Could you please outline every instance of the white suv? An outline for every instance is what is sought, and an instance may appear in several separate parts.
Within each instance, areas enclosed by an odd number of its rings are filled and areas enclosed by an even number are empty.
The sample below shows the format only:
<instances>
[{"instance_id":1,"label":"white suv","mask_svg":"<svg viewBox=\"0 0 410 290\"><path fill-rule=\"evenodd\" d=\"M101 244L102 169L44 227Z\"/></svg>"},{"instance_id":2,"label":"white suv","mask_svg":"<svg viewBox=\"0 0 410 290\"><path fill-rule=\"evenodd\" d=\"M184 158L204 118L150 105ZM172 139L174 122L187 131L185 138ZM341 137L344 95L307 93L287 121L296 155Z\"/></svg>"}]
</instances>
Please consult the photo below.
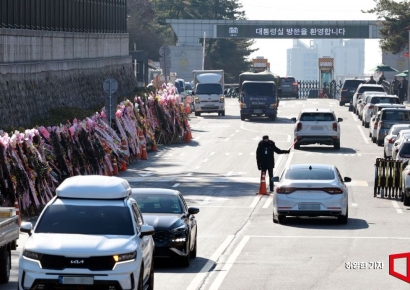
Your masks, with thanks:
<instances>
[{"instance_id":1,"label":"white suv","mask_svg":"<svg viewBox=\"0 0 410 290\"><path fill-rule=\"evenodd\" d=\"M340 124L338 123L344 120L341 118L336 118L334 111L329 109L306 109L301 111L298 118L292 118L292 121L296 123L294 131L294 139L296 142L294 148L299 149L301 145L318 144L333 145L336 150L340 150Z\"/></svg>"},{"instance_id":2,"label":"white suv","mask_svg":"<svg viewBox=\"0 0 410 290\"><path fill-rule=\"evenodd\" d=\"M130 185L123 179L115 177L97 176L76 176L67 179L58 187L56 197L50 200L42 212L33 231L31 223L22 223L21 231L30 235L20 256L19 269L18 289L62 289L78 287L97 289L153 289L154 278L153 265L154 243L152 237L154 233L154 228L145 224L141 213L135 200L130 197L131 191Z\"/></svg>"}]
</instances>

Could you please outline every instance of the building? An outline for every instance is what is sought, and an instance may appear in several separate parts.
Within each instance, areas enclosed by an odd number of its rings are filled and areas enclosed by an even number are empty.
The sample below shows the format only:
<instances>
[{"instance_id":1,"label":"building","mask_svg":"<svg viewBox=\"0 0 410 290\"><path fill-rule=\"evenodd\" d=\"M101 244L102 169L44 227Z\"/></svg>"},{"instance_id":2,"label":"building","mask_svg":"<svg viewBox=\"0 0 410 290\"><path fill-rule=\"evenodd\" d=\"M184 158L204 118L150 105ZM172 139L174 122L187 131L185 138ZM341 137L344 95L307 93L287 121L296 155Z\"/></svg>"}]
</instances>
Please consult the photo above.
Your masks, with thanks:
<instances>
[{"instance_id":1,"label":"building","mask_svg":"<svg viewBox=\"0 0 410 290\"><path fill-rule=\"evenodd\" d=\"M287 50L287 73L289 76L293 76L298 80L318 80L317 58L324 56L328 56L334 59L335 65L334 75L336 80L342 80L347 77L353 77L362 76L364 73L365 57L365 40L361 39L348 40L338 39L316 39L310 41L309 46L299 40L294 40L293 48Z\"/></svg>"},{"instance_id":2,"label":"building","mask_svg":"<svg viewBox=\"0 0 410 290\"><path fill-rule=\"evenodd\" d=\"M134 74L136 78L138 86L139 87L144 87L148 85L149 70L148 61L148 56L146 52L144 51L131 51L130 54L132 57L132 61L134 70ZM135 68L135 64L136 62L136 66Z\"/></svg>"}]
</instances>

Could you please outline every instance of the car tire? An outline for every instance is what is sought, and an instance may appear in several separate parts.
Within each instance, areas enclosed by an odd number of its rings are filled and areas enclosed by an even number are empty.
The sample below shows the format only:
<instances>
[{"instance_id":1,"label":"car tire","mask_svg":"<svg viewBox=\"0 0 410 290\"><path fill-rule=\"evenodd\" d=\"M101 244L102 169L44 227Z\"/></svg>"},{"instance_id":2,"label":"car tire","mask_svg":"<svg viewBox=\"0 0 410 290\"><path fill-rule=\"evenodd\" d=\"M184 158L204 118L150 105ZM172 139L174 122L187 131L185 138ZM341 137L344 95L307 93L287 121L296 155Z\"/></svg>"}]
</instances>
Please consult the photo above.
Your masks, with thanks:
<instances>
[{"instance_id":1,"label":"car tire","mask_svg":"<svg viewBox=\"0 0 410 290\"><path fill-rule=\"evenodd\" d=\"M369 122L365 122L364 125L365 128L369 128Z\"/></svg>"},{"instance_id":2,"label":"car tire","mask_svg":"<svg viewBox=\"0 0 410 290\"><path fill-rule=\"evenodd\" d=\"M195 116L201 116L201 112L195 112Z\"/></svg>"},{"instance_id":3,"label":"car tire","mask_svg":"<svg viewBox=\"0 0 410 290\"><path fill-rule=\"evenodd\" d=\"M382 146L383 144L383 140L377 140L377 144L378 146Z\"/></svg>"},{"instance_id":4,"label":"car tire","mask_svg":"<svg viewBox=\"0 0 410 290\"><path fill-rule=\"evenodd\" d=\"M8 282L10 277L11 261L10 251L8 250L7 246L3 246L0 251L0 284L3 284Z\"/></svg>"},{"instance_id":5,"label":"car tire","mask_svg":"<svg viewBox=\"0 0 410 290\"><path fill-rule=\"evenodd\" d=\"M191 252L189 248L189 241L186 243L188 243L187 250L187 255L185 256L180 257L181 266L184 267L189 267L190 265L190 254Z\"/></svg>"},{"instance_id":6,"label":"car tire","mask_svg":"<svg viewBox=\"0 0 410 290\"><path fill-rule=\"evenodd\" d=\"M339 106L344 106L345 105L344 102L340 101L339 104Z\"/></svg>"},{"instance_id":7,"label":"car tire","mask_svg":"<svg viewBox=\"0 0 410 290\"><path fill-rule=\"evenodd\" d=\"M403 205L406 206L410 206L410 197L407 196L408 192L409 191L405 189L404 191L403 198Z\"/></svg>"},{"instance_id":8,"label":"car tire","mask_svg":"<svg viewBox=\"0 0 410 290\"><path fill-rule=\"evenodd\" d=\"M270 115L270 119L273 121L277 120L276 119L276 115L272 115L271 117Z\"/></svg>"},{"instance_id":9,"label":"car tire","mask_svg":"<svg viewBox=\"0 0 410 290\"><path fill-rule=\"evenodd\" d=\"M245 115L241 114L240 117L242 121L245 121Z\"/></svg>"},{"instance_id":10,"label":"car tire","mask_svg":"<svg viewBox=\"0 0 410 290\"><path fill-rule=\"evenodd\" d=\"M195 259L197 256L197 236L195 236L195 242L194 247L190 254L190 258L193 259Z\"/></svg>"},{"instance_id":11,"label":"car tire","mask_svg":"<svg viewBox=\"0 0 410 290\"><path fill-rule=\"evenodd\" d=\"M154 273L154 256L152 256L150 272L148 282L148 290L154 290L154 279L155 281L154 275L155 271Z\"/></svg>"},{"instance_id":12,"label":"car tire","mask_svg":"<svg viewBox=\"0 0 410 290\"><path fill-rule=\"evenodd\" d=\"M296 150L300 150L300 144L296 143L295 142L294 149Z\"/></svg>"},{"instance_id":13,"label":"car tire","mask_svg":"<svg viewBox=\"0 0 410 290\"><path fill-rule=\"evenodd\" d=\"M225 116L225 111L226 110L222 111L222 116Z\"/></svg>"},{"instance_id":14,"label":"car tire","mask_svg":"<svg viewBox=\"0 0 410 290\"><path fill-rule=\"evenodd\" d=\"M340 141L336 141L334 144L334 149L336 150L340 150Z\"/></svg>"},{"instance_id":15,"label":"car tire","mask_svg":"<svg viewBox=\"0 0 410 290\"><path fill-rule=\"evenodd\" d=\"M341 224L347 224L348 222L348 206L346 210L346 215L343 216L343 215L338 216L338 223Z\"/></svg>"},{"instance_id":16,"label":"car tire","mask_svg":"<svg viewBox=\"0 0 410 290\"><path fill-rule=\"evenodd\" d=\"M361 121L362 126L364 126L364 122L362 118L362 123Z\"/></svg>"},{"instance_id":17,"label":"car tire","mask_svg":"<svg viewBox=\"0 0 410 290\"><path fill-rule=\"evenodd\" d=\"M280 213L277 217L278 223L280 224L284 224L284 223L286 216L284 215L280 215Z\"/></svg>"},{"instance_id":18,"label":"car tire","mask_svg":"<svg viewBox=\"0 0 410 290\"><path fill-rule=\"evenodd\" d=\"M372 137L372 133L370 131L369 133L369 137L371 138Z\"/></svg>"},{"instance_id":19,"label":"car tire","mask_svg":"<svg viewBox=\"0 0 410 290\"><path fill-rule=\"evenodd\" d=\"M376 138L374 137L372 137L372 142L375 143L376 143Z\"/></svg>"},{"instance_id":20,"label":"car tire","mask_svg":"<svg viewBox=\"0 0 410 290\"><path fill-rule=\"evenodd\" d=\"M137 289L139 290L143 290L144 288L143 274L144 270L142 265L141 263L139 278L138 282L138 286Z\"/></svg>"}]
</instances>

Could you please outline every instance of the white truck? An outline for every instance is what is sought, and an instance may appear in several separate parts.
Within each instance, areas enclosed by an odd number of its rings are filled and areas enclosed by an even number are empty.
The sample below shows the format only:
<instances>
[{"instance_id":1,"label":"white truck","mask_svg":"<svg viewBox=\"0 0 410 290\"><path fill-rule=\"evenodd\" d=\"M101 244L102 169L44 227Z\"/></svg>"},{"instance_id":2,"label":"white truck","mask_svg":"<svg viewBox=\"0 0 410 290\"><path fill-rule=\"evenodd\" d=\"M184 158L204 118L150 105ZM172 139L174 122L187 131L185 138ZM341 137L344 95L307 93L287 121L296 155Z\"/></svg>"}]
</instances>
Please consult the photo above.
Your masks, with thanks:
<instances>
[{"instance_id":1,"label":"white truck","mask_svg":"<svg viewBox=\"0 0 410 290\"><path fill-rule=\"evenodd\" d=\"M0 284L7 283L10 277L11 261L11 250L16 250L17 246L17 240L19 237L19 218L14 207L0 207Z\"/></svg>"},{"instance_id":2,"label":"white truck","mask_svg":"<svg viewBox=\"0 0 410 290\"><path fill-rule=\"evenodd\" d=\"M193 90L192 94L194 97L194 104L195 116L199 116L203 113L218 113L218 116L225 116L225 112L224 85L224 70L193 70Z\"/></svg>"}]
</instances>

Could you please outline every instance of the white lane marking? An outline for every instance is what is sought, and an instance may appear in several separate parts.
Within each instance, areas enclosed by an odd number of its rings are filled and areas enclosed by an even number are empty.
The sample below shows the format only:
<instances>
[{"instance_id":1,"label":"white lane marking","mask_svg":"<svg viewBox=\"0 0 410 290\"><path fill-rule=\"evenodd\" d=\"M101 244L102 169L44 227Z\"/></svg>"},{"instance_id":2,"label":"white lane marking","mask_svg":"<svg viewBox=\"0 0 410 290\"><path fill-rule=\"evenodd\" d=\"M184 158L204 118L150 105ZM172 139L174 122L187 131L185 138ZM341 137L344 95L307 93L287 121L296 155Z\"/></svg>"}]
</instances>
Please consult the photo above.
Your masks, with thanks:
<instances>
[{"instance_id":1,"label":"white lane marking","mask_svg":"<svg viewBox=\"0 0 410 290\"><path fill-rule=\"evenodd\" d=\"M229 141L230 139L231 138L227 138L223 141Z\"/></svg>"},{"instance_id":2,"label":"white lane marking","mask_svg":"<svg viewBox=\"0 0 410 290\"><path fill-rule=\"evenodd\" d=\"M355 203L350 204L354 207L357 207L357 204Z\"/></svg>"},{"instance_id":3,"label":"white lane marking","mask_svg":"<svg viewBox=\"0 0 410 290\"><path fill-rule=\"evenodd\" d=\"M210 155L211 156L215 155L215 152L211 152Z\"/></svg>"},{"instance_id":4,"label":"white lane marking","mask_svg":"<svg viewBox=\"0 0 410 290\"><path fill-rule=\"evenodd\" d=\"M212 290L218 290L223 281L234 264L237 258L249 240L251 238L248 236L244 236L240 242L229 257L227 261L222 269L214 281L209 289Z\"/></svg>"},{"instance_id":5,"label":"white lane marking","mask_svg":"<svg viewBox=\"0 0 410 290\"><path fill-rule=\"evenodd\" d=\"M275 165L275 169L273 175L276 176L277 176L276 174L279 167L283 159L283 155L284 156L282 153L280 156L279 154L279 157Z\"/></svg>"},{"instance_id":6,"label":"white lane marking","mask_svg":"<svg viewBox=\"0 0 410 290\"><path fill-rule=\"evenodd\" d=\"M259 195L255 196L255 197L253 201L249 207L251 208L255 208L256 206L259 202L262 196L263 195Z\"/></svg>"},{"instance_id":7,"label":"white lane marking","mask_svg":"<svg viewBox=\"0 0 410 290\"><path fill-rule=\"evenodd\" d=\"M294 154L294 152L291 152L289 155L289 156L285 165L285 169L289 167L290 164Z\"/></svg>"},{"instance_id":8,"label":"white lane marking","mask_svg":"<svg viewBox=\"0 0 410 290\"><path fill-rule=\"evenodd\" d=\"M241 131L239 130L234 131L237 133Z\"/></svg>"},{"instance_id":9,"label":"white lane marking","mask_svg":"<svg viewBox=\"0 0 410 290\"><path fill-rule=\"evenodd\" d=\"M179 183L175 183L172 187L174 188L179 186L181 184Z\"/></svg>"},{"instance_id":10,"label":"white lane marking","mask_svg":"<svg viewBox=\"0 0 410 290\"><path fill-rule=\"evenodd\" d=\"M243 155L243 153L238 153L239 156Z\"/></svg>"},{"instance_id":11,"label":"white lane marking","mask_svg":"<svg viewBox=\"0 0 410 290\"><path fill-rule=\"evenodd\" d=\"M357 125L358 128L366 144L369 144L369 140L368 139L365 135L360 125Z\"/></svg>"},{"instance_id":12,"label":"white lane marking","mask_svg":"<svg viewBox=\"0 0 410 290\"><path fill-rule=\"evenodd\" d=\"M352 114L354 121L356 121L357 123L358 119L354 113L352 112L350 113Z\"/></svg>"},{"instance_id":13,"label":"white lane marking","mask_svg":"<svg viewBox=\"0 0 410 290\"><path fill-rule=\"evenodd\" d=\"M287 135L287 142L290 142L291 140L291 135Z\"/></svg>"},{"instance_id":14,"label":"white lane marking","mask_svg":"<svg viewBox=\"0 0 410 290\"><path fill-rule=\"evenodd\" d=\"M397 210L395 211L399 214L403 213L403 212L402 210L397 202L398 201L392 201L393 207Z\"/></svg>"},{"instance_id":15,"label":"white lane marking","mask_svg":"<svg viewBox=\"0 0 410 290\"><path fill-rule=\"evenodd\" d=\"M187 288L187 290L197 290L201 285L205 279L208 273L212 268L221 255L223 254L226 249L235 237L234 235L229 235L221 245L220 245L200 271L195 277L192 281Z\"/></svg>"},{"instance_id":16,"label":"white lane marking","mask_svg":"<svg viewBox=\"0 0 410 290\"><path fill-rule=\"evenodd\" d=\"M272 203L273 199L273 195L269 195L264 205L263 206L264 209L268 208Z\"/></svg>"},{"instance_id":17,"label":"white lane marking","mask_svg":"<svg viewBox=\"0 0 410 290\"><path fill-rule=\"evenodd\" d=\"M198 166L193 169L196 170L202 167L200 166Z\"/></svg>"},{"instance_id":18,"label":"white lane marking","mask_svg":"<svg viewBox=\"0 0 410 290\"><path fill-rule=\"evenodd\" d=\"M192 176L193 174L194 173L190 173L186 174L186 176Z\"/></svg>"},{"instance_id":19,"label":"white lane marking","mask_svg":"<svg viewBox=\"0 0 410 290\"><path fill-rule=\"evenodd\" d=\"M250 208L246 206L220 206L216 205L212 206L205 206L201 204L200 206L201 210L203 208Z\"/></svg>"},{"instance_id":20,"label":"white lane marking","mask_svg":"<svg viewBox=\"0 0 410 290\"><path fill-rule=\"evenodd\" d=\"M207 159L203 159L203 162L207 162L209 160Z\"/></svg>"},{"instance_id":21,"label":"white lane marking","mask_svg":"<svg viewBox=\"0 0 410 290\"><path fill-rule=\"evenodd\" d=\"M230 171L224 176L231 176L233 173L234 172Z\"/></svg>"},{"instance_id":22,"label":"white lane marking","mask_svg":"<svg viewBox=\"0 0 410 290\"><path fill-rule=\"evenodd\" d=\"M302 238L309 239L354 239L361 240L359 239L368 240L373 240L371 239L379 240L383 240L387 239L387 240L391 239L398 240L410 240L410 237L386 237L378 236L380 237L368 236L361 236L363 237L355 236L313 236L309 235L299 236L258 236L254 235L256 236L251 236L249 237L256 238L287 238L298 239Z\"/></svg>"},{"instance_id":23,"label":"white lane marking","mask_svg":"<svg viewBox=\"0 0 410 290\"><path fill-rule=\"evenodd\" d=\"M225 155L229 155L231 153L225 153Z\"/></svg>"}]
</instances>

